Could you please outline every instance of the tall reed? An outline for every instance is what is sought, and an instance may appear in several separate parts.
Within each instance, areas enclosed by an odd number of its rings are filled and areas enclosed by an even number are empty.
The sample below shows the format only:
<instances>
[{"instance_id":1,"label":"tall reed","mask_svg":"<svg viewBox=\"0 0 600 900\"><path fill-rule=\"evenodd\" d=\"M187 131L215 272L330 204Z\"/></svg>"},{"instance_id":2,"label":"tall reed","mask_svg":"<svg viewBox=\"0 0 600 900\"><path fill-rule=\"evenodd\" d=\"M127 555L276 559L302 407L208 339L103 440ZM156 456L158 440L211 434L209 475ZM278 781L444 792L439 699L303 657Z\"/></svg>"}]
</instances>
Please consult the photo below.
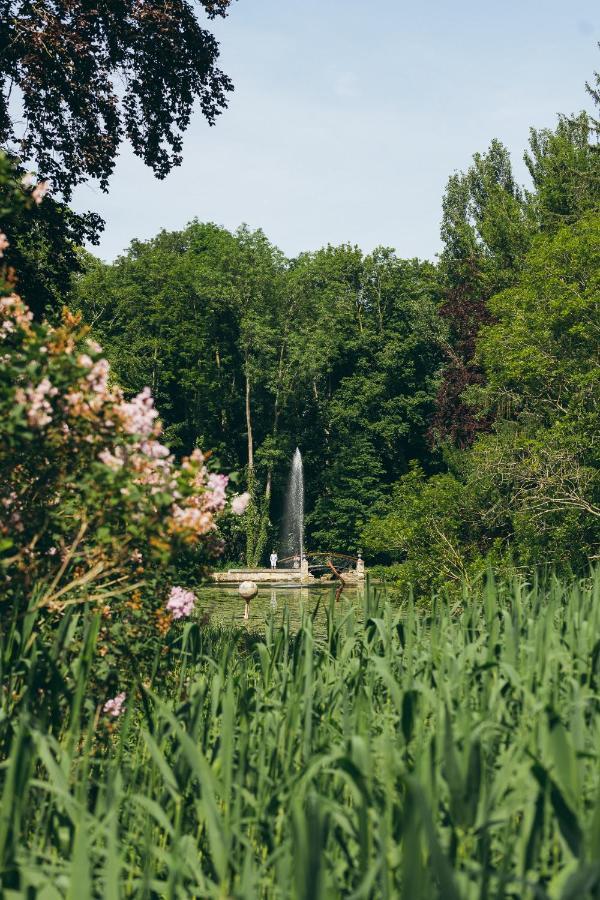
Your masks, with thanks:
<instances>
[{"instance_id":1,"label":"tall reed","mask_svg":"<svg viewBox=\"0 0 600 900\"><path fill-rule=\"evenodd\" d=\"M286 611L269 619L262 635L189 623L181 630L170 680L152 688L141 684L112 731L87 703L86 688L94 662L95 616L71 612L51 640L38 638L34 621L2 639L3 672L0 866L4 895L49 898L125 897L316 898L557 898L600 898L600 572L585 582L547 580L496 585L491 576L482 590L465 595L461 604L437 596L426 615L411 604L399 609L384 596L368 588L362 607L328 598L324 627L317 628L307 607L300 628L292 631ZM60 663L77 615L86 635L80 658L65 671Z\"/></svg>"}]
</instances>

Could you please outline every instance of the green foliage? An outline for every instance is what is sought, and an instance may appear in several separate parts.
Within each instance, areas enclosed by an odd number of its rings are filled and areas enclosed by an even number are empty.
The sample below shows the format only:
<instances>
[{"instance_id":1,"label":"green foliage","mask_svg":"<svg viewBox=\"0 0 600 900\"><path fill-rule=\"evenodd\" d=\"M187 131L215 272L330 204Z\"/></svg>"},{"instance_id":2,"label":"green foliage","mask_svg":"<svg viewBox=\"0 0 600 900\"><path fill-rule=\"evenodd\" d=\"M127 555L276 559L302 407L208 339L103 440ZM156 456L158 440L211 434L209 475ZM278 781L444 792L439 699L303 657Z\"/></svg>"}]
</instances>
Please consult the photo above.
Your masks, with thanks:
<instances>
[{"instance_id":1,"label":"green foliage","mask_svg":"<svg viewBox=\"0 0 600 900\"><path fill-rule=\"evenodd\" d=\"M409 472L395 484L390 497L377 515L368 522L361 536L365 550L387 561L396 563L388 574L403 593L415 590L418 594L427 596L432 589L438 589L445 585L458 584L468 576L468 568L473 556L477 556L477 546L469 527L471 514L465 488L459 479L449 474L439 474L426 478L422 468L415 463Z\"/></svg>"},{"instance_id":2,"label":"green foliage","mask_svg":"<svg viewBox=\"0 0 600 900\"><path fill-rule=\"evenodd\" d=\"M444 245L442 263L452 283L473 277L473 265L479 271L483 292L487 294L512 281L534 233L534 222L523 191L514 180L509 152L499 140L493 140L487 152L474 154L472 164L466 173L456 173L450 177L444 198L441 234Z\"/></svg>"},{"instance_id":3,"label":"green foliage","mask_svg":"<svg viewBox=\"0 0 600 900\"><path fill-rule=\"evenodd\" d=\"M178 466L168 448L159 442L161 427L148 390L126 402L119 387L109 381L109 365L85 325L65 309L60 326L34 322L32 313L13 289L11 271L4 268L0 292L0 631L32 637L32 620L36 620L36 640L53 645L59 632L67 643L65 653L75 666L84 649L86 632L77 616L69 627L66 613L74 607L92 606L103 652L98 654L93 675L97 694L149 672L148 667L174 618L165 606L174 566L193 562L200 577L211 553L220 549L214 539L215 518L225 505L225 479L210 474L199 450ZM12 165L0 167L5 183L4 201L10 215L36 201L15 184ZM17 638L12 648L18 660L22 645Z\"/></svg>"},{"instance_id":4,"label":"green foliage","mask_svg":"<svg viewBox=\"0 0 600 900\"><path fill-rule=\"evenodd\" d=\"M79 246L85 239L96 242L100 221L98 217L90 213L78 215L48 194L39 202L34 202L32 189L34 182L28 186L28 173L12 159L0 152L0 229L7 244L3 249L0 260L6 272L10 272L13 279L18 275L18 288L20 295L38 320L45 313L58 319L64 299L70 287L72 275L82 269Z\"/></svg>"},{"instance_id":5,"label":"green foliage","mask_svg":"<svg viewBox=\"0 0 600 900\"><path fill-rule=\"evenodd\" d=\"M600 458L598 453L600 377L598 362L600 241L600 217L591 213L574 224L536 238L524 262L518 283L488 301L494 321L480 329L476 354L485 376L485 385L470 388L463 395L478 413L494 420L493 429L478 438L470 450L447 455L451 472L426 479L418 468L399 482L389 499L374 514L363 533L364 546L387 562L402 562L394 568L393 577L406 591L411 583L423 594L447 580L456 582L481 566L481 558L492 553L498 566L520 565L532 568L543 561L566 571L572 566L583 572L600 545Z\"/></svg>"},{"instance_id":6,"label":"green foliage","mask_svg":"<svg viewBox=\"0 0 600 900\"><path fill-rule=\"evenodd\" d=\"M288 617L268 620L265 637L189 623L168 650L168 674L150 690L140 686L138 707L131 692L121 718L110 718L86 700L95 644L93 617L79 667L69 671L56 644L57 698L64 712L55 736L50 723L35 717L43 657L34 641L26 650L29 673L4 670L0 740L7 753L1 770L0 872L3 894L90 897L168 896L298 898L317 900L333 897L476 898L487 895L503 900L593 900L600 882L598 737L599 575L588 581L487 583L465 593L462 605L437 596L428 617L417 615L411 602L399 609L368 589L359 607L330 598L323 627L316 626L307 611L298 632L290 632ZM6 659L6 636L1 635L0 659Z\"/></svg>"},{"instance_id":7,"label":"green foliage","mask_svg":"<svg viewBox=\"0 0 600 900\"><path fill-rule=\"evenodd\" d=\"M126 0L104 4L101 9L91 8L81 0L57 0L49 5L20 0L3 0L0 28L0 146L16 146L22 159L34 159L44 178L51 177L57 189L68 201L73 187L93 177L105 190L122 140L129 139L134 151L162 178L181 161L182 137L196 102L210 124L226 105L227 94L233 89L230 79L218 68L219 44L197 19L196 6L210 17L225 16L232 0L199 0L198 5L184 0L171 0L170 4Z\"/></svg>"},{"instance_id":8,"label":"green foliage","mask_svg":"<svg viewBox=\"0 0 600 900\"><path fill-rule=\"evenodd\" d=\"M560 116L556 129L531 130L529 152L525 154L525 160L533 181L534 191L529 198L539 220L539 227L545 231L553 231L566 224L571 224L590 211L598 211L600 207L600 158L597 129L589 116L583 112L574 117Z\"/></svg>"},{"instance_id":9,"label":"green foliage","mask_svg":"<svg viewBox=\"0 0 600 900\"><path fill-rule=\"evenodd\" d=\"M496 321L481 332L478 351L487 376L486 396L496 405L520 417L535 418L539 424L570 423L581 415L591 416L595 411L599 378L595 355L598 349L598 296L600 292L600 216L591 214L571 227L563 227L550 237L540 237L532 248L517 286L494 297L490 302L490 309Z\"/></svg>"},{"instance_id":10,"label":"green foliage","mask_svg":"<svg viewBox=\"0 0 600 900\"><path fill-rule=\"evenodd\" d=\"M297 445L304 453L309 497L308 542L329 549L355 548L369 509L392 480L404 471L410 457L429 458L426 435L440 357L439 343L443 328L436 314L437 294L435 271L430 264L399 260L391 250L380 248L367 258L354 246L332 247L288 261L258 232L241 229L234 235L213 225L192 224L181 233L162 234L149 243L134 243L127 254L110 267L91 260L86 275L76 283L75 302L106 348L121 385L135 392L150 384L173 446L186 453L197 443L213 448L222 465L245 474L253 501L246 516L246 560L251 566L262 562L267 542L278 540L275 528L291 455ZM227 549L234 554L237 541Z\"/></svg>"},{"instance_id":11,"label":"green foliage","mask_svg":"<svg viewBox=\"0 0 600 900\"><path fill-rule=\"evenodd\" d=\"M473 465L480 478L501 487L504 508L498 514L515 517L515 533L536 532L530 556L540 553L579 563L596 552L600 538L600 459L596 437L600 431L598 400L600 392L600 370L598 366L598 332L600 328L600 217L591 213L573 226L560 228L552 237L538 238L529 256L519 285L495 297L489 304L497 322L482 330L478 353L487 374L487 387L474 396L478 402L494 409L497 421L494 434L475 447ZM544 541L553 546L552 555L545 552Z\"/></svg>"}]
</instances>

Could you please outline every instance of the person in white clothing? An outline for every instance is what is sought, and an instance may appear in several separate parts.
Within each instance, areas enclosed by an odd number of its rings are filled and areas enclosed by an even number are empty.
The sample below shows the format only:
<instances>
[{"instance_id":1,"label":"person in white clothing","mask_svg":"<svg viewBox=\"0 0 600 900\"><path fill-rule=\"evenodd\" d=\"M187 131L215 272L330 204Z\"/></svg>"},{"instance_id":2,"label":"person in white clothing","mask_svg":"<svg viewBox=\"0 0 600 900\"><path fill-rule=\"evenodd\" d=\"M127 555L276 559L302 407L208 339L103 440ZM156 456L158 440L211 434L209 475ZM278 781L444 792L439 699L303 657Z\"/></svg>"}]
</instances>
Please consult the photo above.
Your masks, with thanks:
<instances>
[{"instance_id":1,"label":"person in white clothing","mask_svg":"<svg viewBox=\"0 0 600 900\"><path fill-rule=\"evenodd\" d=\"M277 566L278 556L275 550L272 550L272 552L270 556L270 559L271 569L276 569Z\"/></svg>"}]
</instances>

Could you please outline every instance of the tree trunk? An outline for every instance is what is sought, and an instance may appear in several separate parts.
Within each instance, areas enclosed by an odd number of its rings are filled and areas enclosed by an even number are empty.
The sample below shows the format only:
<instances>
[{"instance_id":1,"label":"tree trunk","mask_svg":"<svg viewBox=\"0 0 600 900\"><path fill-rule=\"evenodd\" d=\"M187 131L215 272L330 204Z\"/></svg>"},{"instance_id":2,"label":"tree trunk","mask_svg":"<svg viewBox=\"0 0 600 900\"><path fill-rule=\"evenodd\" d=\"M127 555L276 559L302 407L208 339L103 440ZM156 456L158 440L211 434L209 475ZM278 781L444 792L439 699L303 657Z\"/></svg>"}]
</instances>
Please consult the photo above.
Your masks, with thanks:
<instances>
[{"instance_id":1,"label":"tree trunk","mask_svg":"<svg viewBox=\"0 0 600 900\"><path fill-rule=\"evenodd\" d=\"M245 409L246 415L247 437L248 459L248 472L254 474L253 432L252 430L251 407L250 399L251 395L251 388L249 375L246 372L246 392Z\"/></svg>"}]
</instances>

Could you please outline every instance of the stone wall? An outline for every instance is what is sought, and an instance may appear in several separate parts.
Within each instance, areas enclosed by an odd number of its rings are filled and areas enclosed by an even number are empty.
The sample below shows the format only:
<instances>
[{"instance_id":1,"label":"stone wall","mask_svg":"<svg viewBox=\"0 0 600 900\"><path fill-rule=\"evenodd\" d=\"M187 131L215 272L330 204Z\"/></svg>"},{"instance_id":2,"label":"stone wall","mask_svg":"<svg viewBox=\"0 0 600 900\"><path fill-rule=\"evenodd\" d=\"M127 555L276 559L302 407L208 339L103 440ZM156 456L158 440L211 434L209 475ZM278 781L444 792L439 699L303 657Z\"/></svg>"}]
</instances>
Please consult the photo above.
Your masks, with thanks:
<instances>
[{"instance_id":1,"label":"stone wall","mask_svg":"<svg viewBox=\"0 0 600 900\"><path fill-rule=\"evenodd\" d=\"M238 584L246 580L250 580L259 583L311 583L315 582L314 577L309 573L300 569L276 569L264 568L262 569L248 569L240 570L234 569L226 571L212 573L212 580L218 583L227 584Z\"/></svg>"}]
</instances>

